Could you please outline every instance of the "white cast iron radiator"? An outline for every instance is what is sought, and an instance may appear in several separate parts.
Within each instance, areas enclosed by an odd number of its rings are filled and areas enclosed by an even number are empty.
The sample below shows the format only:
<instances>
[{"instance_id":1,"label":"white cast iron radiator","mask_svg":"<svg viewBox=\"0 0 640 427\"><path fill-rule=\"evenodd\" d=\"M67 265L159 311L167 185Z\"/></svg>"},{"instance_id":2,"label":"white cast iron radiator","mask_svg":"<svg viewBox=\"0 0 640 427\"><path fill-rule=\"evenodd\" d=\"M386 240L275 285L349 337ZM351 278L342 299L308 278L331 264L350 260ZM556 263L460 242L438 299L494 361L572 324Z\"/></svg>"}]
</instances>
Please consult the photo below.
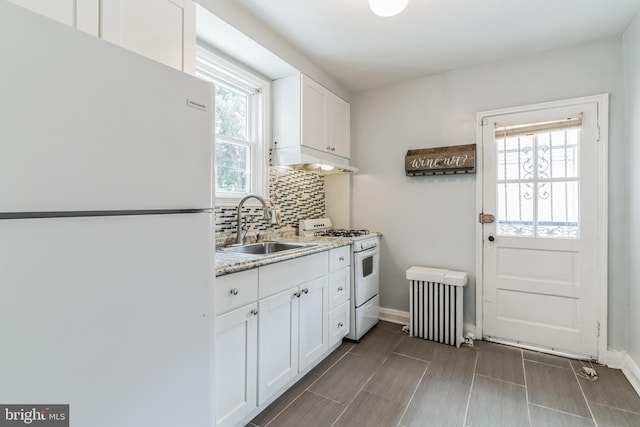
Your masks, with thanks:
<instances>
[{"instance_id":1,"label":"white cast iron radiator","mask_svg":"<svg viewBox=\"0 0 640 427\"><path fill-rule=\"evenodd\" d=\"M410 336L418 337L460 347L463 341L463 290L467 283L467 273L442 269L415 266L406 271L406 275L410 285Z\"/></svg>"}]
</instances>

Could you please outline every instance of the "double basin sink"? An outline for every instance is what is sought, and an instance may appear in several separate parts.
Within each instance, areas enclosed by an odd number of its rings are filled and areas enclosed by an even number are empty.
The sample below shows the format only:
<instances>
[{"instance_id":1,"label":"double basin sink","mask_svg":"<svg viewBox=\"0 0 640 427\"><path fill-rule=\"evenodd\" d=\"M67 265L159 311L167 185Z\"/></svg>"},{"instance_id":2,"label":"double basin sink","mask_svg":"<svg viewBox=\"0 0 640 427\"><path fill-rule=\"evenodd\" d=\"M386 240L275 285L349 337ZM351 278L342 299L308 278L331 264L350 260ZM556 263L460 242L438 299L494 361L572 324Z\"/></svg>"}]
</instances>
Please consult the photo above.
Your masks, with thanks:
<instances>
[{"instance_id":1,"label":"double basin sink","mask_svg":"<svg viewBox=\"0 0 640 427\"><path fill-rule=\"evenodd\" d=\"M263 256L299 249L316 246L316 244L308 243L280 242L261 242L257 243L242 245L234 245L220 248L216 248L218 252L236 254L254 255Z\"/></svg>"}]
</instances>

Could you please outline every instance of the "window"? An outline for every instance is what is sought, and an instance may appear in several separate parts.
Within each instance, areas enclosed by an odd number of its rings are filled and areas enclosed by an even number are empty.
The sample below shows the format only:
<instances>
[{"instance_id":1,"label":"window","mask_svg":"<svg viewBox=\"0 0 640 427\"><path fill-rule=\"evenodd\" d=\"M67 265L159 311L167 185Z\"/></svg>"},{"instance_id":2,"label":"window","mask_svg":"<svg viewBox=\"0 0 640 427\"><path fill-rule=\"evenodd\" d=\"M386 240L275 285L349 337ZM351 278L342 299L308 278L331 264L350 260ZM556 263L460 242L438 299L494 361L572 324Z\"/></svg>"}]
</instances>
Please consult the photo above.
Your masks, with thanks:
<instances>
[{"instance_id":1,"label":"window","mask_svg":"<svg viewBox=\"0 0 640 427\"><path fill-rule=\"evenodd\" d=\"M581 117L535 124L497 127L495 134L497 161L497 235L510 236L562 238L579 238L579 189L580 183L579 158Z\"/></svg>"},{"instance_id":2,"label":"window","mask_svg":"<svg viewBox=\"0 0 640 427\"><path fill-rule=\"evenodd\" d=\"M204 46L198 46L196 54L196 76L213 83L215 88L215 190L217 199L226 199L231 202L249 193L264 195L266 191L265 150L265 136L269 134L268 121L268 110L270 90L270 82L218 56Z\"/></svg>"}]
</instances>

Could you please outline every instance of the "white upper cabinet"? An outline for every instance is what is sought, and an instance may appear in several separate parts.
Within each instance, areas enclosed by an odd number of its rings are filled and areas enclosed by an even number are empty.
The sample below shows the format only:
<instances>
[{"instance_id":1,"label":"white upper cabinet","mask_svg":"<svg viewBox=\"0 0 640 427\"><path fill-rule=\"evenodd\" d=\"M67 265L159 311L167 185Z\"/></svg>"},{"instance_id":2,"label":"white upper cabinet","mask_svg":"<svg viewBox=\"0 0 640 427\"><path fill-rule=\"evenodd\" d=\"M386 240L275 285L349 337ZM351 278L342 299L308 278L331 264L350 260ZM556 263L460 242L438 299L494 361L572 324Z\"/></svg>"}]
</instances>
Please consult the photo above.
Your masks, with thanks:
<instances>
[{"instance_id":1,"label":"white upper cabinet","mask_svg":"<svg viewBox=\"0 0 640 427\"><path fill-rule=\"evenodd\" d=\"M333 154L348 158L350 157L350 104L334 94L329 92L326 99L327 131L327 145Z\"/></svg>"},{"instance_id":2,"label":"white upper cabinet","mask_svg":"<svg viewBox=\"0 0 640 427\"><path fill-rule=\"evenodd\" d=\"M98 36L99 24L99 0L9 0L10 2L47 17L69 26L76 28L95 36Z\"/></svg>"},{"instance_id":3,"label":"white upper cabinet","mask_svg":"<svg viewBox=\"0 0 640 427\"><path fill-rule=\"evenodd\" d=\"M177 69L193 74L195 59L195 6L193 0L101 0L101 38Z\"/></svg>"},{"instance_id":4,"label":"white upper cabinet","mask_svg":"<svg viewBox=\"0 0 640 427\"><path fill-rule=\"evenodd\" d=\"M301 143L312 148L330 151L327 141L327 125L326 108L327 94L325 89L319 84L305 76L302 76L301 117Z\"/></svg>"},{"instance_id":5,"label":"white upper cabinet","mask_svg":"<svg viewBox=\"0 0 640 427\"><path fill-rule=\"evenodd\" d=\"M277 143L276 148L286 148L300 146L311 148L326 153L349 159L350 155L350 107L348 103L319 84L303 74L298 74L274 81L274 138Z\"/></svg>"},{"instance_id":6,"label":"white upper cabinet","mask_svg":"<svg viewBox=\"0 0 640 427\"><path fill-rule=\"evenodd\" d=\"M9 0L16 4L40 14L108 41L177 69L193 74L195 69L195 4L193 0Z\"/></svg>"}]
</instances>

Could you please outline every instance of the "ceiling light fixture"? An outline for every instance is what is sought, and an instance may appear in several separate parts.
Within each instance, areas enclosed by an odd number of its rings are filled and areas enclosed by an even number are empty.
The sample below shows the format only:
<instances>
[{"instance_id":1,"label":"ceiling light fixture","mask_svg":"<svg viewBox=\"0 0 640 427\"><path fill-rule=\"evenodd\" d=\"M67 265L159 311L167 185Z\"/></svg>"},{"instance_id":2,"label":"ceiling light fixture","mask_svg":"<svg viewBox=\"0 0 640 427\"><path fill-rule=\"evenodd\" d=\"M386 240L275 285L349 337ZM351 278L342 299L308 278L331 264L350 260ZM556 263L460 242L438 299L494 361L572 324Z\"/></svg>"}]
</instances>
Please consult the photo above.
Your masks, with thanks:
<instances>
[{"instance_id":1,"label":"ceiling light fixture","mask_svg":"<svg viewBox=\"0 0 640 427\"><path fill-rule=\"evenodd\" d=\"M373 13L379 16L384 17L390 17L398 14L403 11L406 7L409 0L369 0L369 5Z\"/></svg>"}]
</instances>

